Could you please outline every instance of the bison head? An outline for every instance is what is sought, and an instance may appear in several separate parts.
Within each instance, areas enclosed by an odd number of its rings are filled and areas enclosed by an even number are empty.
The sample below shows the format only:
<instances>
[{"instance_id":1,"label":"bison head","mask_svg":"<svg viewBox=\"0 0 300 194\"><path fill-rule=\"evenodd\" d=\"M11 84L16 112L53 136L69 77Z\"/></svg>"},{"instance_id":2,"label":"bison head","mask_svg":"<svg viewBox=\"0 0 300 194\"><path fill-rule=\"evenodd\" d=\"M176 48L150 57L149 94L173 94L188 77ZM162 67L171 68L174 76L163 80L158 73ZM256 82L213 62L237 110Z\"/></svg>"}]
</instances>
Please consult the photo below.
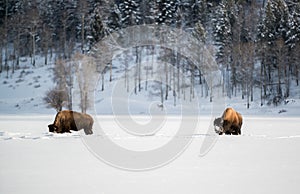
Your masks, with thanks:
<instances>
[{"instance_id":1,"label":"bison head","mask_svg":"<svg viewBox=\"0 0 300 194\"><path fill-rule=\"evenodd\" d=\"M223 124L224 122L222 118L221 117L219 118L215 118L214 122L214 126L215 132L219 134L223 134L224 129L223 128Z\"/></svg>"},{"instance_id":2,"label":"bison head","mask_svg":"<svg viewBox=\"0 0 300 194\"><path fill-rule=\"evenodd\" d=\"M48 127L49 128L49 132L53 132L57 131L57 127L53 124L49 124Z\"/></svg>"}]
</instances>

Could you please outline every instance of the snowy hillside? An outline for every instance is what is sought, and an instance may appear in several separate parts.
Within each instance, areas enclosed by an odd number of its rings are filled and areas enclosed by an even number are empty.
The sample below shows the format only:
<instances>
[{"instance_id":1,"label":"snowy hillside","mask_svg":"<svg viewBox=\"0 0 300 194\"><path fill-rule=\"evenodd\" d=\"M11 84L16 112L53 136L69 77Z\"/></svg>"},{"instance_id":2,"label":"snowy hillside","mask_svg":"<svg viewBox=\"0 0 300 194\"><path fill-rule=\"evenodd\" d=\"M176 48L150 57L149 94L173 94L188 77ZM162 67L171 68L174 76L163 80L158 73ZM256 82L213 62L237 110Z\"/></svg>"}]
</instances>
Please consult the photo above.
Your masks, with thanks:
<instances>
[{"instance_id":1,"label":"snowy hillside","mask_svg":"<svg viewBox=\"0 0 300 194\"><path fill-rule=\"evenodd\" d=\"M25 114L23 113L32 114L52 114L56 112L46 108L46 107L42 100L47 90L51 89L54 85L53 80L53 76L52 65L32 67L27 61L26 63L22 64L21 68L17 70L12 74L10 71L9 73L3 72L0 75L0 91L1 89L0 100L1 114Z\"/></svg>"},{"instance_id":2,"label":"snowy hillside","mask_svg":"<svg viewBox=\"0 0 300 194\"><path fill-rule=\"evenodd\" d=\"M4 71L0 75L0 114L4 115L9 114L21 115L28 114L47 114L45 115L55 114L55 110L48 107L42 99L45 97L45 92L51 89L55 86L53 79L53 63L46 66L40 65L33 67L27 63L24 63L21 68L16 70L13 74L10 71L8 75ZM281 104L277 106L269 105L260 106L259 89L255 90L254 100L250 105L250 109L247 109L246 100L241 99L240 95L230 98L224 97L225 101L224 107L232 107L247 115L255 115L288 116L300 116L300 88L292 84L291 91L291 97ZM138 115L143 114L141 115L149 114L149 106L153 106L156 107L157 111L161 110L160 105L160 86L158 86L153 83L149 82L148 91L144 89L136 94L134 94L131 90L126 98L124 95L125 100L129 107L131 114ZM109 71L105 75L105 90L101 91L101 85L99 82L95 92L95 108L98 114L110 115L114 113L111 106L111 96L117 81L124 76L124 66L119 65L123 63L117 59L114 64L113 71L113 79L111 83L109 80ZM213 103L209 102L209 97L202 97L200 93L201 88L195 89L198 94L199 110L201 115L210 115ZM180 114L180 106L174 106L172 95L164 104L167 109L169 114ZM75 102L74 109L79 111L78 102ZM44 59L40 58L41 62ZM145 87L143 82L143 88Z\"/></svg>"}]
</instances>

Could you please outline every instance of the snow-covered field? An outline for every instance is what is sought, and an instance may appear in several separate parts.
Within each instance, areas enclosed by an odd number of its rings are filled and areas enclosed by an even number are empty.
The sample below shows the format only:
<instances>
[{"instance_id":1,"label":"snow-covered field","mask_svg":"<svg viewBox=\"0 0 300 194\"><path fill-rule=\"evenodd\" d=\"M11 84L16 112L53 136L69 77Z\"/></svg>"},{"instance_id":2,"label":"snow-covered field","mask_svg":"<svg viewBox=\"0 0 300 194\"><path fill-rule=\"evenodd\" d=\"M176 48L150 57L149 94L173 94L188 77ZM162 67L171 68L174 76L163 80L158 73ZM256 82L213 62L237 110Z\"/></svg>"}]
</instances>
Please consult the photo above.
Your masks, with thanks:
<instances>
[{"instance_id":1,"label":"snow-covered field","mask_svg":"<svg viewBox=\"0 0 300 194\"><path fill-rule=\"evenodd\" d=\"M210 117L200 117L200 123L195 133L189 137L166 135L163 128L154 136L144 137L137 136L130 138L125 134L108 133L108 137L116 143L126 147L126 141L128 144L145 142L154 140L153 147L158 143L167 142L174 138L191 138L192 142L180 156L170 163L157 169L136 172L118 169L107 164L95 157L84 144L81 133L61 134L47 133L47 124L52 121L53 116L10 116L0 116L0 154L1 158L0 165L0 193L10 194L25 193L110 193L114 194L129 193L220 193L299 193L300 169L300 132L299 127L300 121L298 117L279 117L245 116L242 136L224 136L206 135L208 126L211 121ZM207 138L218 139L211 150L205 155L199 155L202 144ZM109 128L114 121L113 117L105 116L97 118L103 122L103 128ZM178 120L174 119L169 122L169 126L176 128Z\"/></svg>"},{"instance_id":2,"label":"snow-covered field","mask_svg":"<svg viewBox=\"0 0 300 194\"><path fill-rule=\"evenodd\" d=\"M143 151L155 150L169 143L174 139L181 140L192 140L183 153L169 163L158 168L148 170L132 171L113 167L104 158L100 159L95 153L95 147L91 148L87 142L90 139L81 132L74 132L70 134L54 134L48 132L47 125L53 122L55 114L54 109L47 109L42 100L46 91L54 86L51 71L52 65L33 68L20 69L11 75L0 74L0 193L8 194L59 193L80 193L130 194L141 193L145 194L162 193L252 193L299 193L300 171L300 112L299 87L292 88L293 98L289 99L289 103L276 106L260 106L259 98L251 102L250 109L246 108L245 101L237 97L226 100L225 106L232 106L244 115L244 123L242 129L242 136L218 136L214 133L208 133L208 129L216 113L212 117L211 106L208 98L199 99L200 122L193 133L182 135L175 134L183 118L173 113L178 109L172 109L165 126L159 129L153 136L137 136L131 135L123 130L112 115L110 93L110 83L106 83L106 91L97 93L95 101L95 107L98 114L94 119L98 122L105 133L105 137L100 136L95 140L100 141L107 138L120 147L128 150ZM131 99L133 104L129 103L132 113L137 115L138 120L149 121L147 114L149 104L145 92ZM115 158L122 162L122 155L115 154ZM111 147L100 148L109 152ZM154 97L154 101L159 101L159 96ZM96 130L92 137L99 135Z\"/></svg>"}]
</instances>

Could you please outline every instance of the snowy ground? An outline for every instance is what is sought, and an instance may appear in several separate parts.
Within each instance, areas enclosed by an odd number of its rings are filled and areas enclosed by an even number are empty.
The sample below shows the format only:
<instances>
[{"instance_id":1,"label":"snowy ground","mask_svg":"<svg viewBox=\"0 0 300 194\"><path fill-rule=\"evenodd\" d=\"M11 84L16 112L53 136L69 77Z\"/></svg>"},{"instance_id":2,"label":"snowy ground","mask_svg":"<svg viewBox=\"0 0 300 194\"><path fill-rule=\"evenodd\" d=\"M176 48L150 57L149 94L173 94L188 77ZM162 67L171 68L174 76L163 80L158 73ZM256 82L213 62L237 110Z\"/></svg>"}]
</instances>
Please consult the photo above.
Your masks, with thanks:
<instances>
[{"instance_id":1,"label":"snowy ground","mask_svg":"<svg viewBox=\"0 0 300 194\"><path fill-rule=\"evenodd\" d=\"M0 193L10 194L25 193L108 193L114 194L129 193L208 193L299 193L300 169L300 133L299 129L300 119L296 117L262 117L246 116L242 136L220 136L211 150L204 156L199 155L201 146L205 138L217 138L205 135L211 118L201 116L199 128L191 137L193 141L182 155L170 163L160 168L152 170L137 172L122 170L113 167L96 158L83 143L80 133L64 134L52 134L47 132L47 124L52 121L53 116L0 116L0 154L1 158L0 165ZM127 138L128 135L112 133L108 134L109 138L122 145L145 142L149 139L157 143L166 142L175 137L164 134L163 128L157 135L146 137L139 137ZM104 116L99 118L102 122L104 128L108 128L114 122L113 117ZM169 125L176 128L177 119L170 121Z\"/></svg>"}]
</instances>

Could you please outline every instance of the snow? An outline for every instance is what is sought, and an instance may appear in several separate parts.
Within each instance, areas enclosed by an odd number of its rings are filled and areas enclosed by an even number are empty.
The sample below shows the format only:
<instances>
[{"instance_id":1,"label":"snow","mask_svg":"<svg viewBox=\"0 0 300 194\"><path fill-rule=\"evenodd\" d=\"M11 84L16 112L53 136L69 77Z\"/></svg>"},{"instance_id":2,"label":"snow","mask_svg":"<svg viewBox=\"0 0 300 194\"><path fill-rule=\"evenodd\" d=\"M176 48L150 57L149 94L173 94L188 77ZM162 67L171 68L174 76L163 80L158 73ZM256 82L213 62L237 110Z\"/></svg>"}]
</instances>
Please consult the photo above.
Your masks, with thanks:
<instances>
[{"instance_id":1,"label":"snow","mask_svg":"<svg viewBox=\"0 0 300 194\"><path fill-rule=\"evenodd\" d=\"M26 60L25 65L22 65L20 69L16 70L13 74L10 71L8 74L5 72L0 73L0 106L1 114L38 114L42 113L47 114L54 114L56 111L49 109L48 110L42 100L47 90L52 89L55 85L52 79L53 79L52 71L53 65L51 65L36 67L35 68L27 64L30 61ZM37 64L43 64L42 58L37 58Z\"/></svg>"},{"instance_id":2,"label":"snow","mask_svg":"<svg viewBox=\"0 0 300 194\"><path fill-rule=\"evenodd\" d=\"M33 68L22 68L7 77L5 73L0 74L0 189L0 193L10 194L55 193L109 193L113 194L126 193L134 194L139 193L246 193L298 193L300 177L300 139L299 120L300 112L299 87L292 86L293 97L284 104L277 106L260 106L260 100L256 99L250 105L250 109L246 109L246 101L236 97L226 100L225 105L232 107L242 113L244 120L241 136L219 136L208 130L214 117L222 114L222 110L212 113L212 103L205 97L199 99L199 122L195 131L184 135L176 133L183 118L177 113L181 111L180 106L174 108L172 98L163 105L167 114L166 123L151 135L140 136L129 133L118 123L111 107L111 94L114 83L105 82L105 91L97 91L95 98L95 107L98 115L93 115L96 122L103 130L104 134L100 135L96 124L93 136L85 136L83 132L75 132L67 134L48 133L47 125L53 122L55 115L55 111L46 107L42 100L46 91L54 86L51 70L52 65ZM96 141L109 140L124 149L144 152L157 149L166 145L174 139L191 141L179 155L156 168L144 170L134 171L116 167L97 155L95 149L88 144L89 139L94 137ZM137 124L142 125L150 121L149 112L149 106L160 112L160 96L153 95L151 99L146 91L135 95L129 95L129 101L119 100L117 106L127 102ZM127 126L133 125L126 118L121 124ZM123 158L119 155L115 156L122 163ZM114 75L116 75L120 69L114 69ZM102 148L109 152L111 147ZM149 93L154 92L149 89Z\"/></svg>"},{"instance_id":3,"label":"snow","mask_svg":"<svg viewBox=\"0 0 300 194\"><path fill-rule=\"evenodd\" d=\"M54 116L14 116L10 115L0 117L0 153L1 159L0 164L1 168L0 175L0 193L7 193L114 193L222 193L298 193L298 184L300 180L300 159L299 155L300 143L299 118L291 117L244 117L243 136L227 136L205 135L210 119L209 117L201 117L199 127L195 133L190 136L192 142L180 156L170 163L157 169L137 172L115 168L103 162L93 155L85 145L82 134L78 132L69 134L53 134L47 132L47 124L52 120ZM171 135L163 135L163 128L157 135L146 137L132 136L130 139L127 133L120 134L110 133L109 137L122 146L131 146L149 140L160 143L175 138ZM206 155L200 155L200 149L205 138L217 138L216 143ZM112 116L101 116L97 119L103 122L104 128L115 122ZM168 122L171 127L177 128L177 119Z\"/></svg>"}]
</instances>

